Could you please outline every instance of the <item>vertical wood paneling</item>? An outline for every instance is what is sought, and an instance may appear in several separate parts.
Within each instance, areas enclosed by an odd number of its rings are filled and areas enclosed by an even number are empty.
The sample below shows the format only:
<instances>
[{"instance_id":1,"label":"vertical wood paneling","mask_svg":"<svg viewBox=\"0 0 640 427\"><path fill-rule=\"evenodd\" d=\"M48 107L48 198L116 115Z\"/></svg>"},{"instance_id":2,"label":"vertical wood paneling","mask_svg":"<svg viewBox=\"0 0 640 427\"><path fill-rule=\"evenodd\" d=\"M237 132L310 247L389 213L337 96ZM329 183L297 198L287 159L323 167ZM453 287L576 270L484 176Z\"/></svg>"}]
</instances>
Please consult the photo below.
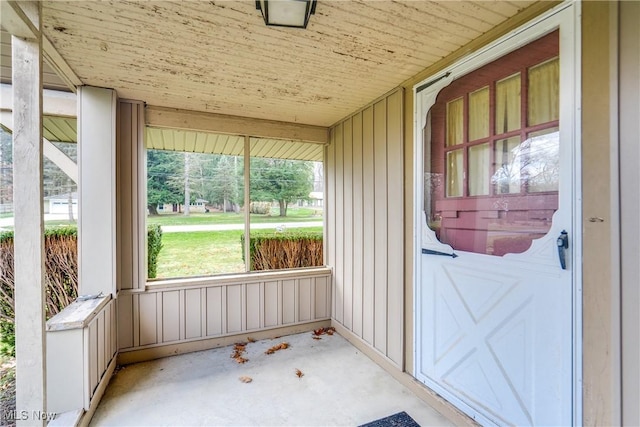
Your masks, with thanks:
<instances>
[{"instance_id":1,"label":"vertical wood paneling","mask_svg":"<svg viewBox=\"0 0 640 427\"><path fill-rule=\"evenodd\" d=\"M226 333L238 332L242 331L242 314L243 310L242 291L242 285L232 285L226 287L227 295L226 301L227 319L227 324Z\"/></svg>"},{"instance_id":2,"label":"vertical wood paneling","mask_svg":"<svg viewBox=\"0 0 640 427\"><path fill-rule=\"evenodd\" d=\"M133 295L120 295L117 300L117 306L118 320L117 324L118 342L119 349L129 348L134 346L133 335Z\"/></svg>"},{"instance_id":3,"label":"vertical wood paneling","mask_svg":"<svg viewBox=\"0 0 640 427\"><path fill-rule=\"evenodd\" d=\"M117 329L116 327L118 323L117 320L115 323L111 323L112 326L111 331L111 338L110 342L111 344L109 356L108 360L111 360L115 356L117 349ZM110 304L111 319L117 319L116 301L112 301Z\"/></svg>"},{"instance_id":4,"label":"vertical wood paneling","mask_svg":"<svg viewBox=\"0 0 640 427\"><path fill-rule=\"evenodd\" d=\"M386 355L387 321L387 253L388 249L387 226L387 116L386 99L374 104L374 175L375 197L374 208L375 212L374 225L375 229L374 242L375 250L374 261L375 265L374 294L375 303L374 314L374 347Z\"/></svg>"},{"instance_id":5,"label":"vertical wood paneling","mask_svg":"<svg viewBox=\"0 0 640 427\"><path fill-rule=\"evenodd\" d=\"M146 252L138 249L143 247L144 235L145 207L143 203L145 196L143 188L147 185L143 174L145 161L143 136L144 122L144 106L141 102L129 101L118 101L118 111L116 140L116 177L117 199L116 226L118 254L117 259L118 290L125 289L139 288L143 286L146 278L145 260Z\"/></svg>"},{"instance_id":6,"label":"vertical wood paneling","mask_svg":"<svg viewBox=\"0 0 640 427\"><path fill-rule=\"evenodd\" d=\"M398 366L402 364L403 346L404 222L404 189L403 109L403 92L398 90L333 127L335 151L327 162L327 169L335 168L335 184L327 190L328 203L336 206L328 212L328 223L335 214L335 258L331 258L335 279L332 289L335 293L332 317L371 345Z\"/></svg>"},{"instance_id":7,"label":"vertical wood paneling","mask_svg":"<svg viewBox=\"0 0 640 427\"><path fill-rule=\"evenodd\" d=\"M257 329L261 328L261 311L260 307L261 305L260 291L261 285L258 283L246 284L246 330Z\"/></svg>"},{"instance_id":8,"label":"vertical wood paneling","mask_svg":"<svg viewBox=\"0 0 640 427\"><path fill-rule=\"evenodd\" d=\"M281 282L282 296L282 324L288 324L296 322L296 280L284 280Z\"/></svg>"},{"instance_id":9,"label":"vertical wood paneling","mask_svg":"<svg viewBox=\"0 0 640 427\"><path fill-rule=\"evenodd\" d=\"M131 146L132 142L131 133L131 103L121 103L119 105L118 117L119 121L118 138L116 148L118 157L116 164L118 198L117 233L121 236L118 240L118 283L119 289L129 289L133 288L132 273L133 246L129 244L127 236L132 236L132 222L130 219L131 207L131 188L130 184L133 173L131 167L132 163L131 158Z\"/></svg>"},{"instance_id":10,"label":"vertical wood paneling","mask_svg":"<svg viewBox=\"0 0 640 427\"><path fill-rule=\"evenodd\" d=\"M331 266L335 266L335 258L336 238L337 234L335 218L336 218L335 199L335 129L331 129L330 134L330 144L326 150L326 181L327 187L325 192L328 196L325 196L326 204L325 209L327 216L326 223L325 236L327 252L325 256L325 264ZM335 293L333 291L331 305L332 312L335 312ZM331 284L333 289L335 289L335 267L331 279Z\"/></svg>"},{"instance_id":11,"label":"vertical wood paneling","mask_svg":"<svg viewBox=\"0 0 640 427\"><path fill-rule=\"evenodd\" d=\"M98 379L101 377L106 367L105 364L105 344L106 340L105 321L104 309L96 316L97 336L96 348L97 362L97 371Z\"/></svg>"},{"instance_id":12,"label":"vertical wood paneling","mask_svg":"<svg viewBox=\"0 0 640 427\"><path fill-rule=\"evenodd\" d=\"M157 324L157 302L155 293L148 294L142 294L138 295L139 305L139 345L143 346L146 345L158 343L157 330L156 326Z\"/></svg>"},{"instance_id":13,"label":"vertical wood paneling","mask_svg":"<svg viewBox=\"0 0 640 427\"><path fill-rule=\"evenodd\" d=\"M133 346L137 347L141 345L140 342L140 300L139 295L132 295L133 323Z\"/></svg>"},{"instance_id":14,"label":"vertical wood paneling","mask_svg":"<svg viewBox=\"0 0 640 427\"><path fill-rule=\"evenodd\" d=\"M88 377L89 385L89 394L91 397L98 383L98 344L97 321L97 317L89 323L88 330L88 361L89 379Z\"/></svg>"},{"instance_id":15,"label":"vertical wood paneling","mask_svg":"<svg viewBox=\"0 0 640 427\"><path fill-rule=\"evenodd\" d=\"M264 323L265 327L276 326L279 322L279 308L280 304L278 296L278 282L264 282Z\"/></svg>"},{"instance_id":16,"label":"vertical wood paneling","mask_svg":"<svg viewBox=\"0 0 640 427\"><path fill-rule=\"evenodd\" d=\"M175 341L180 339L180 291L161 292L162 298L162 332L161 336L163 342Z\"/></svg>"},{"instance_id":17,"label":"vertical wood paneling","mask_svg":"<svg viewBox=\"0 0 640 427\"><path fill-rule=\"evenodd\" d=\"M353 218L353 131L352 120L350 118L344 122L343 133L343 189L344 187L343 202L344 222L342 235L344 240L343 267L343 325L349 329L352 329L353 323L353 227L354 223Z\"/></svg>"},{"instance_id":18,"label":"vertical wood paneling","mask_svg":"<svg viewBox=\"0 0 640 427\"><path fill-rule=\"evenodd\" d=\"M364 204L363 227L364 232L363 237L363 331L362 338L371 345L374 341L374 268L375 264L374 257L375 216L374 169L374 137L373 106L363 110L363 192Z\"/></svg>"},{"instance_id":19,"label":"vertical wood paneling","mask_svg":"<svg viewBox=\"0 0 640 427\"><path fill-rule=\"evenodd\" d=\"M159 342L163 342L163 328L164 324L163 301L163 292L159 292L155 293L156 301L156 335Z\"/></svg>"},{"instance_id":20,"label":"vertical wood paneling","mask_svg":"<svg viewBox=\"0 0 640 427\"><path fill-rule=\"evenodd\" d=\"M112 319L116 319L111 317L112 311L111 307L113 304L112 300L105 308L103 311L104 319L103 357L107 364L111 360L112 350L112 330L115 326L115 321L112 325Z\"/></svg>"},{"instance_id":21,"label":"vertical wood paneling","mask_svg":"<svg viewBox=\"0 0 640 427\"><path fill-rule=\"evenodd\" d=\"M387 276L388 289L387 294L388 301L387 308L387 356L398 365L402 365L403 343L403 288L404 284L403 275L404 254L403 223L395 218L402 218L402 210L398 214L398 207L404 206L403 189L403 141L402 122L403 118L402 97L402 92L396 92L387 98L387 205L387 245L388 249Z\"/></svg>"},{"instance_id":22,"label":"vertical wood paneling","mask_svg":"<svg viewBox=\"0 0 640 427\"><path fill-rule=\"evenodd\" d=\"M304 321L311 320L313 315L312 310L312 284L314 280L309 278L299 279L298 284L299 289L298 308L299 306L298 313L299 311L298 321Z\"/></svg>"},{"instance_id":23,"label":"vertical wood paneling","mask_svg":"<svg viewBox=\"0 0 640 427\"><path fill-rule=\"evenodd\" d=\"M352 264L353 274L353 331L357 336L362 336L363 330L363 257L364 253L363 226L364 221L363 198L363 154L362 113L358 113L353 118L353 150L352 154L353 162L353 250L353 260Z\"/></svg>"},{"instance_id":24,"label":"vertical wood paneling","mask_svg":"<svg viewBox=\"0 0 640 427\"><path fill-rule=\"evenodd\" d=\"M201 289L190 289L185 291L185 338L187 339L196 338L202 336L202 331L201 327L202 323L202 318Z\"/></svg>"},{"instance_id":25,"label":"vertical wood paneling","mask_svg":"<svg viewBox=\"0 0 640 427\"><path fill-rule=\"evenodd\" d=\"M206 336L212 336L221 335L223 332L223 308L224 302L222 292L222 288L207 288L206 292L207 304L207 312L206 310L207 323Z\"/></svg>"},{"instance_id":26,"label":"vertical wood paneling","mask_svg":"<svg viewBox=\"0 0 640 427\"><path fill-rule=\"evenodd\" d=\"M315 286L314 293L315 291L315 317L316 319L330 316L329 310L330 306L329 289L330 289L331 279L324 277L319 277L315 279L314 287Z\"/></svg>"},{"instance_id":27,"label":"vertical wood paneling","mask_svg":"<svg viewBox=\"0 0 640 427\"><path fill-rule=\"evenodd\" d=\"M138 324L138 337L128 338L126 333L133 328L123 329L122 336L129 342L133 341L126 349L152 345L228 335L248 331L314 321L330 317L331 297L331 276L328 272L320 276L306 276L261 282L207 285L185 289L175 288L131 294L124 293L118 301L121 312L119 316L126 320L125 312L129 310L129 316L135 319L129 323ZM108 361L105 357L105 366Z\"/></svg>"},{"instance_id":28,"label":"vertical wood paneling","mask_svg":"<svg viewBox=\"0 0 640 427\"><path fill-rule=\"evenodd\" d=\"M335 149L336 153L335 160L335 178L336 182L335 191L335 204L336 208L335 227L336 230L335 241L335 309L332 316L339 322L343 323L344 303L344 215L344 159L343 150L344 152L343 124L341 123L335 127Z\"/></svg>"}]
</instances>

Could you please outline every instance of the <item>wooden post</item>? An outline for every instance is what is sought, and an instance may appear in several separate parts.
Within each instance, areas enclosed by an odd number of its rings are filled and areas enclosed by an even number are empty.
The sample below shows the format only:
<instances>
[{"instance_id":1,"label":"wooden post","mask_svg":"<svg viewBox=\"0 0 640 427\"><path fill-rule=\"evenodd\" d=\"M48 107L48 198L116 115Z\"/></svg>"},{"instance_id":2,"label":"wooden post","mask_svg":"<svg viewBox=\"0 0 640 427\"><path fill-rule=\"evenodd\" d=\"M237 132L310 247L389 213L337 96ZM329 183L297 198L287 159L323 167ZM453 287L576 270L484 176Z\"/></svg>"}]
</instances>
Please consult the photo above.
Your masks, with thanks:
<instances>
[{"instance_id":1,"label":"wooden post","mask_svg":"<svg viewBox=\"0 0 640 427\"><path fill-rule=\"evenodd\" d=\"M79 295L95 295L101 292L105 295L116 293L116 121L117 96L115 90L88 86L78 88L79 184L79 212L78 216L79 242Z\"/></svg>"},{"instance_id":2,"label":"wooden post","mask_svg":"<svg viewBox=\"0 0 640 427\"><path fill-rule=\"evenodd\" d=\"M25 26L36 30L27 38L12 36L13 127L14 197L14 213L15 217L14 234L16 347L16 416L18 425L46 425L46 378L44 257L42 112L42 59L41 4L37 2L29 2L19 6L11 5L11 10L28 18ZM21 19L16 19L14 23L19 23Z\"/></svg>"}]
</instances>

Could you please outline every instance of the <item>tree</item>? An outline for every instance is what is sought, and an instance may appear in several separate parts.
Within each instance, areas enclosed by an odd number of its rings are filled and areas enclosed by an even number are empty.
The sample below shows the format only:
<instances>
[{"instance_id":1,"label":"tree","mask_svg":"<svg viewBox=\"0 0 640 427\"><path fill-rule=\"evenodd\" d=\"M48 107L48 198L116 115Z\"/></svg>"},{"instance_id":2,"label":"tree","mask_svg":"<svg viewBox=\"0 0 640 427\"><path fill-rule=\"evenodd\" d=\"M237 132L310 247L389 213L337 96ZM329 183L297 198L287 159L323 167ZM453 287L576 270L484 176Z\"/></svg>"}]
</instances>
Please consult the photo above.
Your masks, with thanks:
<instances>
[{"instance_id":1,"label":"tree","mask_svg":"<svg viewBox=\"0 0 640 427\"><path fill-rule=\"evenodd\" d=\"M150 214L157 215L156 205L167 203L178 204L183 201L184 189L183 185L176 185L175 177L181 177L183 164L182 153L158 150L147 150L147 204Z\"/></svg>"},{"instance_id":2,"label":"tree","mask_svg":"<svg viewBox=\"0 0 640 427\"><path fill-rule=\"evenodd\" d=\"M12 150L12 135L4 130L3 128L0 128L0 208L6 204L11 204L13 201L13 183Z\"/></svg>"},{"instance_id":3,"label":"tree","mask_svg":"<svg viewBox=\"0 0 640 427\"><path fill-rule=\"evenodd\" d=\"M189 177L190 179L190 159L191 153L185 152L184 154L183 152L184 160L184 215L189 217L190 213L191 191Z\"/></svg>"},{"instance_id":4,"label":"tree","mask_svg":"<svg viewBox=\"0 0 640 427\"><path fill-rule=\"evenodd\" d=\"M280 208L280 216L286 216L288 204L300 200L307 200L313 188L313 162L295 160L273 159L253 158L251 164L251 200L260 201L277 201Z\"/></svg>"},{"instance_id":5,"label":"tree","mask_svg":"<svg viewBox=\"0 0 640 427\"><path fill-rule=\"evenodd\" d=\"M237 158L230 158L230 156L220 155L216 166L213 170L213 176L211 180L210 191L210 199L213 203L220 204L224 212L227 212L227 209L237 204L238 200L239 191L237 167Z\"/></svg>"}]
</instances>

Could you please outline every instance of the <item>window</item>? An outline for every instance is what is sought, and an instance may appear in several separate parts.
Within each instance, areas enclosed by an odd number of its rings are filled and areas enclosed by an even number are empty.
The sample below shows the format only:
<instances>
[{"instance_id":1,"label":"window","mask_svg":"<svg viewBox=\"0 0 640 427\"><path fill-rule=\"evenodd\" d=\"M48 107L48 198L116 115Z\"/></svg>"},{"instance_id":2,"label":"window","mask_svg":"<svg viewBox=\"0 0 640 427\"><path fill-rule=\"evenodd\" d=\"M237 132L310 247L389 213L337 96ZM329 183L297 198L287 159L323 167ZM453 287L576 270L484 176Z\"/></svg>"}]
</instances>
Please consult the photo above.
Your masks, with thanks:
<instances>
[{"instance_id":1,"label":"window","mask_svg":"<svg viewBox=\"0 0 640 427\"><path fill-rule=\"evenodd\" d=\"M556 210L559 179L559 79L558 35L556 31L522 48L455 81L441 91L431 113L431 145L426 170L431 171L427 187L433 191L427 199L430 223L441 240L460 250L497 255L509 252L524 252L530 245L531 241L544 235L550 227L552 214Z\"/></svg>"},{"instance_id":2,"label":"window","mask_svg":"<svg viewBox=\"0 0 640 427\"><path fill-rule=\"evenodd\" d=\"M323 210L322 205L323 183L323 146L313 144L251 138L246 146L244 137L227 136L222 137L199 134L194 140L202 139L201 150L212 151L204 153L147 149L147 189L148 225L162 227L162 248L158 256L157 279L240 273L258 270L269 270L323 265L322 254ZM162 134L163 142L172 137L173 148L184 148L178 141L188 141L189 135L181 136L179 130L168 136L166 131ZM148 144L153 148L159 139L152 129L148 133ZM245 150L249 152L249 162L246 161Z\"/></svg>"}]
</instances>

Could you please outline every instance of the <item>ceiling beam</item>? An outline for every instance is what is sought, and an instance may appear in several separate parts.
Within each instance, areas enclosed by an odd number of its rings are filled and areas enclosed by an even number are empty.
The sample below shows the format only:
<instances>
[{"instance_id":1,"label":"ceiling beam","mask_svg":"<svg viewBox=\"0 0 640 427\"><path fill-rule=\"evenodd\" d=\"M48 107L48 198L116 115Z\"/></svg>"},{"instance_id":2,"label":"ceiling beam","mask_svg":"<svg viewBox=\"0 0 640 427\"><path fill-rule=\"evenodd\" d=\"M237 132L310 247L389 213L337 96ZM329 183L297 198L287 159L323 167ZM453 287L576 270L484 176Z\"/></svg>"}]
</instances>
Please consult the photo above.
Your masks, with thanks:
<instances>
[{"instance_id":1,"label":"ceiling beam","mask_svg":"<svg viewBox=\"0 0 640 427\"><path fill-rule=\"evenodd\" d=\"M43 115L49 116L70 117L77 117L77 106L76 95L72 93L54 90L43 89ZM0 86L0 110L5 111L11 111L13 102L13 90L11 85L2 83Z\"/></svg>"},{"instance_id":2,"label":"ceiling beam","mask_svg":"<svg viewBox=\"0 0 640 427\"><path fill-rule=\"evenodd\" d=\"M147 125L152 127L188 130L237 135L245 135L253 137L302 141L314 143L325 144L329 143L329 133L328 128L324 127L235 116L176 109L154 106L146 106L145 119Z\"/></svg>"},{"instance_id":3,"label":"ceiling beam","mask_svg":"<svg viewBox=\"0 0 640 427\"><path fill-rule=\"evenodd\" d=\"M44 34L42 39L43 45L43 58L55 72L67 85L74 93L77 91L76 87L84 85L83 83L56 49Z\"/></svg>"},{"instance_id":4,"label":"ceiling beam","mask_svg":"<svg viewBox=\"0 0 640 427\"><path fill-rule=\"evenodd\" d=\"M12 35L27 40L33 40L37 39L40 33L39 29L29 17L29 11L24 8L22 2L7 0L2 0L0 3L0 14L2 17L2 27Z\"/></svg>"}]
</instances>

